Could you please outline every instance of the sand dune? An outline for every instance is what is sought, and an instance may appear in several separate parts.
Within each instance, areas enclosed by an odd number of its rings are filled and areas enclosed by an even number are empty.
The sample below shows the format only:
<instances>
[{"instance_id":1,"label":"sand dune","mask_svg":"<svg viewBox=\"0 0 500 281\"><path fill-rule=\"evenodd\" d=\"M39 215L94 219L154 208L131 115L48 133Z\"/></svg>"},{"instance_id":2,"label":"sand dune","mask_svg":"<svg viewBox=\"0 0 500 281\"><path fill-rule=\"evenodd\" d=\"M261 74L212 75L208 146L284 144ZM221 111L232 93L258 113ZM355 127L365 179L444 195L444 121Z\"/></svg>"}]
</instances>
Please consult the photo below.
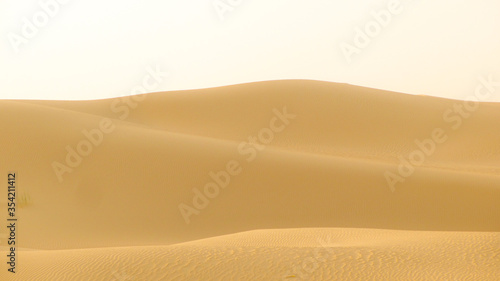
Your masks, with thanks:
<instances>
[{"instance_id":1,"label":"sand dune","mask_svg":"<svg viewBox=\"0 0 500 281\"><path fill-rule=\"evenodd\" d=\"M130 280L112 275L131 275L137 280L281 280L289 266L298 265L316 249L318 237L333 236L335 252L310 275L290 276L285 280L442 280L498 280L500 239L500 103L478 103L474 109L460 101L408 95L336 83L288 80L245 84L209 89L159 93L119 99L90 101L0 101L0 123L5 132L0 138L2 172L16 171L18 175L18 194L30 196L18 211L19 272L14 279L2 269L0 279L18 280ZM403 158L408 161L419 152L425 159L410 175L399 175ZM388 183L387 173L400 177L402 181ZM202 193L207 184L211 185L213 198ZM4 207L6 198L2 195L0 202ZM2 250L8 250L3 239Z\"/></svg>"},{"instance_id":2,"label":"sand dune","mask_svg":"<svg viewBox=\"0 0 500 281\"><path fill-rule=\"evenodd\" d=\"M498 233L434 232L400 231L359 229L288 229L284 230L260 230L167 246L136 247L66 250L22 252L23 261L19 276L25 280L244 280L454 280L497 280L500 276L500 237Z\"/></svg>"}]
</instances>

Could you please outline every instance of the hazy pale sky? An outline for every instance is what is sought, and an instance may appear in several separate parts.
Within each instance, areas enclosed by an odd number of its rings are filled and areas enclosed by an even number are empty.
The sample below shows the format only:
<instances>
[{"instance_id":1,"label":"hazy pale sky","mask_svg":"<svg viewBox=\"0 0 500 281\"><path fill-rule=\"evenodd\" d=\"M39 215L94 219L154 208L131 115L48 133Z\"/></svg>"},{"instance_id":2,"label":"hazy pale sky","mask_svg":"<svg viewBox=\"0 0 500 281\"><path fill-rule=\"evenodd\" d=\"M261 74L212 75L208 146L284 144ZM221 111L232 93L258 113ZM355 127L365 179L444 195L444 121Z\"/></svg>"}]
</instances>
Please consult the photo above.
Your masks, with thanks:
<instances>
[{"instance_id":1,"label":"hazy pale sky","mask_svg":"<svg viewBox=\"0 0 500 281\"><path fill-rule=\"evenodd\" d=\"M129 0L87 1L69 0L0 0L0 62L0 99L95 99L131 95L147 82L147 91L157 91L201 88L256 81L282 79L309 79L341 82L414 94L421 94L460 99L472 94L479 81L477 77L490 75L500 82L500 1L496 0L384 0L306 0ZM500 101L500 90L490 101ZM167 77L157 72L169 72Z\"/></svg>"}]
</instances>

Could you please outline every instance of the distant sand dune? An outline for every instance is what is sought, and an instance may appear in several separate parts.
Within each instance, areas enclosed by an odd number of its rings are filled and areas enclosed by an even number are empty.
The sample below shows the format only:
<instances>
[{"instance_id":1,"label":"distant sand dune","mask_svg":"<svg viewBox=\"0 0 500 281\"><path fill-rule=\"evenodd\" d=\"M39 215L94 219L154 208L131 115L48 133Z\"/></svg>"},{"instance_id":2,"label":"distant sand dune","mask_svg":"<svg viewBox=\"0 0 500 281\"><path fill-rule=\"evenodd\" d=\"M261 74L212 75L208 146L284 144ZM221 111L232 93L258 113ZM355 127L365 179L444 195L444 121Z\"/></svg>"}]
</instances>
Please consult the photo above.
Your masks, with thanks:
<instances>
[{"instance_id":1,"label":"distant sand dune","mask_svg":"<svg viewBox=\"0 0 500 281\"><path fill-rule=\"evenodd\" d=\"M500 103L482 103L464 118L450 111L463 102L423 96L414 96L348 85L314 81L288 80L244 84L210 89L157 93L134 98L74 102L52 101L0 101L0 124L4 133L0 138L0 169L6 177L7 171L18 171L18 194L28 194L31 202L19 210L19 247L30 251L20 252L20 280L111 280L109 269L135 276L135 280L246 280L279 280L288 268L304 259L317 247L316 239L330 234L339 241L335 249L339 254L320 264L310 280L374 280L498 280L500 213ZM230 161L238 161L242 172L230 178L230 183L197 214L190 216L188 225L178 208L181 203L193 207L194 188L201 190L214 179L209 175L225 169ZM401 160L420 148L415 142L430 139L438 128L448 137L444 143L437 144L421 166L392 190L385 177L387 170L397 174ZM82 131L95 132L103 123L114 128L68 173L63 174L61 183L53 167L54 161L66 165L67 148L74 149L87 138ZM249 161L250 153L240 153L241 143L269 127L277 111L295 115L282 130ZM183 279L181 272L191 272L190 279ZM369 229L412 230L407 232ZM1 197L1 207L7 202ZM2 239L2 251L7 246Z\"/></svg>"}]
</instances>

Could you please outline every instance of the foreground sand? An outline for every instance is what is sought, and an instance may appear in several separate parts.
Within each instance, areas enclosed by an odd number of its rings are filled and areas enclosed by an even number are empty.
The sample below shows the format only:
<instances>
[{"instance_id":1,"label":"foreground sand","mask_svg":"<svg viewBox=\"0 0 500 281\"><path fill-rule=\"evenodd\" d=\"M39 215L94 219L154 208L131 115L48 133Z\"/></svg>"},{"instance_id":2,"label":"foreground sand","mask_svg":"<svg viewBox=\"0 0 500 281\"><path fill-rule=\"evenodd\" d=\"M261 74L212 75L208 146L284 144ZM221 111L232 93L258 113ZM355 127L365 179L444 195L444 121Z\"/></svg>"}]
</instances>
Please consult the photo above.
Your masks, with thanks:
<instances>
[{"instance_id":1,"label":"foreground sand","mask_svg":"<svg viewBox=\"0 0 500 281\"><path fill-rule=\"evenodd\" d=\"M135 247L22 252L23 262L19 276L25 280L242 280L421 280L500 280L500 235L495 233L433 232L401 231L358 229L287 229L283 230L264 230L241 233L168 246Z\"/></svg>"},{"instance_id":2,"label":"foreground sand","mask_svg":"<svg viewBox=\"0 0 500 281\"><path fill-rule=\"evenodd\" d=\"M8 171L18 171L18 195L30 196L18 211L19 271L14 278L0 267L0 280L184 280L298 280L499 280L500 212L500 104L483 103L463 117L455 113L444 119L443 115L463 102L420 96L413 96L335 83L290 80L263 82L200 90L148 94L143 101L120 99L80 102L0 101L0 123L5 132L0 138L0 172L6 177ZM385 177L388 171L398 174L399 156L407 157L418 148L415 142L431 138L435 129L442 129L447 137L404 182L390 186ZM66 165L67 148L74 149L86 138L82 130L93 131L99 128L107 117L114 128L69 172L58 176L53 167L55 162ZM203 191L205 185L214 181L209 175L225 169L230 161L238 162L242 171L201 208L193 206L194 189ZM270 126L270 120L276 117L276 110L293 115L283 129L275 133L269 143L257 143L263 150L244 148L256 154L240 153L241 144ZM316 249L329 253L312 273L294 272L312 258ZM180 203L194 208L197 213L184 218L179 209ZM6 254L5 229L1 228L1 257ZM324 247L317 242L329 237L332 245ZM6 195L1 195L1 210L6 209ZM6 212L0 211L0 218L4 223Z\"/></svg>"}]
</instances>

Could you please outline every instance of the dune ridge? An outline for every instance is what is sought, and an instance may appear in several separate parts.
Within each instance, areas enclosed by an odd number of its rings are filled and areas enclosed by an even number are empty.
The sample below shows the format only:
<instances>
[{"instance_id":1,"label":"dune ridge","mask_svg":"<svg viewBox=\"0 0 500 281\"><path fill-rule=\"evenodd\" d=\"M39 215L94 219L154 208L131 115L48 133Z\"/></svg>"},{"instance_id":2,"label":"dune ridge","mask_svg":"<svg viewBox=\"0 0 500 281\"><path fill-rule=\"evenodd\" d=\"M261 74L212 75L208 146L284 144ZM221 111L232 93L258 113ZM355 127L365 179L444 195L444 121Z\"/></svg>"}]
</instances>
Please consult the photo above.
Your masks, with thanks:
<instances>
[{"instance_id":1,"label":"dune ridge","mask_svg":"<svg viewBox=\"0 0 500 281\"><path fill-rule=\"evenodd\" d=\"M499 280L500 216L500 104L481 102L470 112L462 101L422 96L415 96L337 83L300 80L260 82L197 90L152 93L140 96L90 101L0 101L0 124L6 133L0 137L1 156L0 171L18 171L19 194L28 194L31 202L18 210L20 271L15 280L130 280L170 280L323 280ZM229 163L237 163L242 172L230 177L228 184L201 209L193 201L209 182L216 182L211 175L226 170ZM404 181L391 186L386 177L388 172L398 175L402 161L435 139L442 140L425 158ZM324 249L316 240L330 234L337 243L325 249L335 251L311 273L287 273L288 268L310 259L312 251ZM67 158L84 140L91 144L90 153L79 157L78 165L69 166ZM180 210L181 203L198 212L186 218ZM71 172L58 173L53 163L66 166ZM273 132L269 143L262 143L263 132ZM7 246L2 238L0 253L3 257ZM461 105L467 116L456 111Z\"/></svg>"},{"instance_id":2,"label":"dune ridge","mask_svg":"<svg viewBox=\"0 0 500 281\"><path fill-rule=\"evenodd\" d=\"M497 280L500 275L500 238L498 233L462 232L429 232L362 229L282 229L253 231L166 246L132 247L27 252L23 254L24 260L19 276L25 280L284 280L288 281L299 280ZM49 269L57 269L48 276Z\"/></svg>"}]
</instances>

